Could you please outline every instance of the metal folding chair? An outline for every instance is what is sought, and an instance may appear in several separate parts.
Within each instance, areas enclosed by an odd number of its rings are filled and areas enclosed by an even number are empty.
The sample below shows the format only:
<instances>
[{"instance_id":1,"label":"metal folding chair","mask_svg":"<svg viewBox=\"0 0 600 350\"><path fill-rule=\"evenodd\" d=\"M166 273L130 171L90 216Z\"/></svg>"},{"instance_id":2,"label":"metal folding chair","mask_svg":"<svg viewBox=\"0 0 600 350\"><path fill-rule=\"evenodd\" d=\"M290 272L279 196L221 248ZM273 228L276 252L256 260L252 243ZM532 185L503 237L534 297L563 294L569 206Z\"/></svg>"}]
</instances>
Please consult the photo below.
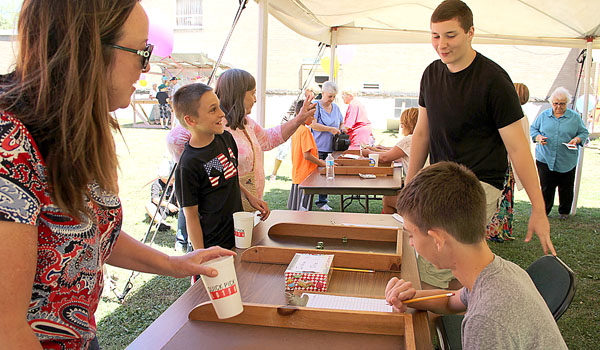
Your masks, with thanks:
<instances>
[{"instance_id":1,"label":"metal folding chair","mask_svg":"<svg viewBox=\"0 0 600 350\"><path fill-rule=\"evenodd\" d=\"M557 257L550 255L546 255L533 262L526 270L536 287L548 306L555 320L558 320L570 305L574 297L576 289L576 280L573 271L563 262ZM461 333L461 327L463 319L463 315L446 315L439 317L436 321L436 328L442 350L458 350L462 349Z\"/></svg>"}]
</instances>

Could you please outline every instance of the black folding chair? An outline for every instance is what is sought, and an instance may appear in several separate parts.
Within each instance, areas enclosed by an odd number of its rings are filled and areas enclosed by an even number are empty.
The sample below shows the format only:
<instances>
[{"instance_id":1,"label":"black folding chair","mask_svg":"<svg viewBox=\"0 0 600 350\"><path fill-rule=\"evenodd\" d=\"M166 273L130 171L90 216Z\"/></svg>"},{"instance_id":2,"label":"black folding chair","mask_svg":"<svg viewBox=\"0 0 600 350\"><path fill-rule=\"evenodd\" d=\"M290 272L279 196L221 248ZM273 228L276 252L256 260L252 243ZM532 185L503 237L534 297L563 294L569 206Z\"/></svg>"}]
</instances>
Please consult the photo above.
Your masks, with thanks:
<instances>
[{"instance_id":1,"label":"black folding chair","mask_svg":"<svg viewBox=\"0 0 600 350\"><path fill-rule=\"evenodd\" d=\"M573 271L563 262L557 257L550 255L546 255L533 262L526 270L530 276L539 292L544 299L550 310L555 320L558 320L567 309L571 303L574 297L576 289L576 280Z\"/></svg>"},{"instance_id":2,"label":"black folding chair","mask_svg":"<svg viewBox=\"0 0 600 350\"><path fill-rule=\"evenodd\" d=\"M573 271L563 262L557 257L550 255L546 255L533 262L526 270L536 287L548 306L555 320L558 320L567 309L571 303L574 297L576 289L576 280ZM458 350L462 349L461 333L461 327L463 319L463 315L446 315L439 317L436 321L436 328L442 350Z\"/></svg>"}]
</instances>

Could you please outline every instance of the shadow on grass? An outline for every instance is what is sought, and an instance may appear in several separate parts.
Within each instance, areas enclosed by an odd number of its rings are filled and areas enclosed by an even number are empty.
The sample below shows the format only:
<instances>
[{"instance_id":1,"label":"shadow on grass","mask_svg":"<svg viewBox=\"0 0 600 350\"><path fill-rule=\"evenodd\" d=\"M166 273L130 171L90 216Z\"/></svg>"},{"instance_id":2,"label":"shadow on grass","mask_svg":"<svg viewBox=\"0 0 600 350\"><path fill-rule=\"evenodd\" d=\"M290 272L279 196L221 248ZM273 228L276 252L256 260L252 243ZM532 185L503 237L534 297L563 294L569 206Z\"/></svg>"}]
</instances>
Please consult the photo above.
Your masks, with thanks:
<instances>
[{"instance_id":1,"label":"shadow on grass","mask_svg":"<svg viewBox=\"0 0 600 350\"><path fill-rule=\"evenodd\" d=\"M268 203L271 210L287 210L287 201L289 196L290 190L286 189L273 188L263 195L263 199ZM351 202L345 210L347 212L362 213L366 212L364 208L360 203L364 203L364 199L360 200L352 200ZM341 202L340 195L328 195L328 204L334 212L341 212ZM382 201L380 200L381 196L380 195L378 200L370 200L369 203L369 213L374 213L378 214L382 212ZM313 211L319 211L314 204L313 203ZM313 200L316 201L317 196L315 195ZM348 199L348 196L344 197Z\"/></svg>"},{"instance_id":2,"label":"shadow on grass","mask_svg":"<svg viewBox=\"0 0 600 350\"><path fill-rule=\"evenodd\" d=\"M287 201L290 193L290 189L284 189L274 188L263 194L263 199L267 202L271 210L287 210ZM291 186L291 180L290 182L290 188Z\"/></svg>"},{"instance_id":3,"label":"shadow on grass","mask_svg":"<svg viewBox=\"0 0 600 350\"><path fill-rule=\"evenodd\" d=\"M293 180L290 177L286 176L281 176L277 175L276 178L277 181L290 182ZM270 181L270 176L266 176L265 179L266 181ZM291 184L290 185L291 187Z\"/></svg>"},{"instance_id":4,"label":"shadow on grass","mask_svg":"<svg viewBox=\"0 0 600 350\"><path fill-rule=\"evenodd\" d=\"M97 334L102 350L123 349L137 337L177 299L190 287L189 278L178 279L164 276L155 276L138 289L127 296L124 303L119 305L115 311L105 317L97 324ZM103 302L118 304L116 297L105 290L105 296L101 298Z\"/></svg>"},{"instance_id":5,"label":"shadow on grass","mask_svg":"<svg viewBox=\"0 0 600 350\"><path fill-rule=\"evenodd\" d=\"M177 226L177 217L168 217L165 223L171 226L171 228L167 230L160 230L155 234L156 229L156 225L153 226L150 232L146 237L144 243L149 244L154 235L153 245L156 245L173 249L174 248ZM143 220L139 222L140 227L145 236L148 231L148 227L150 224L151 219L145 215Z\"/></svg>"}]
</instances>

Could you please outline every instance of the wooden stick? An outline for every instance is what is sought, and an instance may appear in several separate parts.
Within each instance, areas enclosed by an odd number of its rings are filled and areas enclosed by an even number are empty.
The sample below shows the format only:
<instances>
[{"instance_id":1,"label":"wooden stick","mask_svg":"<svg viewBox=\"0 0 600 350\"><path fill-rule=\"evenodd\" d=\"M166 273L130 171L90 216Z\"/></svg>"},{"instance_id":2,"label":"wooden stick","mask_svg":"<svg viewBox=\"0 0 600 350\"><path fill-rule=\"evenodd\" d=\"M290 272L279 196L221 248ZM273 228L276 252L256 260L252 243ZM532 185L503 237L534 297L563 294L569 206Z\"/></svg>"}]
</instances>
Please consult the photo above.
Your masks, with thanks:
<instances>
[{"instance_id":1,"label":"wooden stick","mask_svg":"<svg viewBox=\"0 0 600 350\"><path fill-rule=\"evenodd\" d=\"M361 272L372 273L376 271L372 270L358 269L348 268L334 267L331 269L335 270L346 271Z\"/></svg>"},{"instance_id":2,"label":"wooden stick","mask_svg":"<svg viewBox=\"0 0 600 350\"><path fill-rule=\"evenodd\" d=\"M446 297L451 297L455 295L455 293L454 292L451 292L443 294L428 296L410 299L402 301L400 301L404 304L407 304L415 302L425 301L428 300L441 298Z\"/></svg>"}]
</instances>

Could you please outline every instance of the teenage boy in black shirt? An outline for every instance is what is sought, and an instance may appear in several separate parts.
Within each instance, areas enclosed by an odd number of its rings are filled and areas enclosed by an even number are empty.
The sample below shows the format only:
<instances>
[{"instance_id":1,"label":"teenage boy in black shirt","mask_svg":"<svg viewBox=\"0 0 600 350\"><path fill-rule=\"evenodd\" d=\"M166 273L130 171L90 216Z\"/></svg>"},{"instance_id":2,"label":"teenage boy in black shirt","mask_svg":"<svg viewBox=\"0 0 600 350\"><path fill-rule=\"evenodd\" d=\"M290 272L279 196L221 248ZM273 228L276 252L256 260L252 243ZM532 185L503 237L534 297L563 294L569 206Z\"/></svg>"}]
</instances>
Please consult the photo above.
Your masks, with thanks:
<instances>
[{"instance_id":1,"label":"teenage boy in black shirt","mask_svg":"<svg viewBox=\"0 0 600 350\"><path fill-rule=\"evenodd\" d=\"M440 57L427 68L423 74L419 99L419 118L413 135L407 181L411 180L423 166L428 154L432 163L448 160L464 164L475 173L486 190L486 201L493 215L507 169L507 151L516 172L523 184L532 204L532 208L526 240L530 240L534 231L539 238L544 252L556 253L550 238L550 229L536 171L527 140L519 121L523 116L515 89L507 73L497 64L475 51L471 45L474 33L472 12L465 3L459 0L446 0L437 7L431 18L432 45Z\"/></svg>"}]
</instances>

